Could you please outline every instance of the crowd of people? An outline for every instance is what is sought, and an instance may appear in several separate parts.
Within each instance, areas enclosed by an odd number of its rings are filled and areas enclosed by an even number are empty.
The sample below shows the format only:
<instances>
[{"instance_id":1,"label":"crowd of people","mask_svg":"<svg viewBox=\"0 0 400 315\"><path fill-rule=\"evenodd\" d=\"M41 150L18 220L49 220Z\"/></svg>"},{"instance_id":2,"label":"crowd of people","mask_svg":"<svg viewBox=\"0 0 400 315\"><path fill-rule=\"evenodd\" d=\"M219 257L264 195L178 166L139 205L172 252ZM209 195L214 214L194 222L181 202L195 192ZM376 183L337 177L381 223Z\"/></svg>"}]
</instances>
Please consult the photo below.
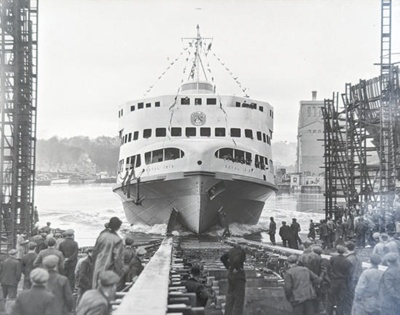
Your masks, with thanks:
<instances>
[{"instance_id":1,"label":"crowd of people","mask_svg":"<svg viewBox=\"0 0 400 315\"><path fill-rule=\"evenodd\" d=\"M119 218L113 217L105 225L105 229L101 231L94 246L86 248L84 257L79 258L80 254L78 243L74 239L74 231L69 229L63 232L52 229L50 221L33 236L28 239L26 233L22 233L17 237L16 248L9 250L7 255L0 261L0 282L7 313L14 315L69 315L73 314L82 315L107 315L111 313L111 302L115 297L116 290L122 290L128 284L134 282L143 269L138 252L134 246L134 241L131 237L127 237L123 240L117 233L122 223ZM23 284L19 284L23 277Z\"/></svg>"}]
</instances>

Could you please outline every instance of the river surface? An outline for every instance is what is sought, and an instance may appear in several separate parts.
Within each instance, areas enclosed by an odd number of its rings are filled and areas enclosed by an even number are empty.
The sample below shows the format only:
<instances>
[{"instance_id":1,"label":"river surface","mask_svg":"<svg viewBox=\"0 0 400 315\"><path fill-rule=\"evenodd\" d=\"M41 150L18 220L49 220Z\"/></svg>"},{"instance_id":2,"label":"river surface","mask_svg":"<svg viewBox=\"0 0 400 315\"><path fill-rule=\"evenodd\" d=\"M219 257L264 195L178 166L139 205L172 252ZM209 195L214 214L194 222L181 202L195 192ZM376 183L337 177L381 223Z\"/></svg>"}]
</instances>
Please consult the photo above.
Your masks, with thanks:
<instances>
[{"instance_id":1,"label":"river surface","mask_svg":"<svg viewBox=\"0 0 400 315\"><path fill-rule=\"evenodd\" d=\"M120 199L112 191L112 184L94 184L72 185L59 184L48 186L36 186L35 191L35 204L38 210L40 219L39 226L44 226L47 222L51 222L51 227L65 229L73 228L75 232L75 237L80 246L92 246L104 225L112 216L117 216L124 222L121 229L122 233L131 232L163 235L166 231L166 225L160 225L152 227L142 226L130 226L126 220ZM281 221L286 221L290 225L292 218L297 218L303 231L308 231L309 222L310 218L317 222L324 217L324 197L320 194L286 194L273 196L267 201L259 222L258 226L247 226L233 223L230 228L233 235L243 235L263 230L268 228L270 216L274 217L278 228L281 226ZM216 229L210 233L218 234L222 233L221 229Z\"/></svg>"}]
</instances>

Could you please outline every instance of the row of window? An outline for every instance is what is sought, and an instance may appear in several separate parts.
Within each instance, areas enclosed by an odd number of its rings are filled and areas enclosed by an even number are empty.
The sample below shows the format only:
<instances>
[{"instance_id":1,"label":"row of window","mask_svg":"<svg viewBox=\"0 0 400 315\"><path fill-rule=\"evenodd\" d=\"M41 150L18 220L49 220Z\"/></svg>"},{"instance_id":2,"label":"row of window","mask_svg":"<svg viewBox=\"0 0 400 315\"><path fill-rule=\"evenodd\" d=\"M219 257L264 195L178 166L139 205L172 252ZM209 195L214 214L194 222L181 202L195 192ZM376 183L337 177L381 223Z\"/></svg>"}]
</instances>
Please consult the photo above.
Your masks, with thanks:
<instances>
[{"instance_id":1,"label":"row of window","mask_svg":"<svg viewBox=\"0 0 400 315\"><path fill-rule=\"evenodd\" d=\"M183 158L185 154L183 150L176 148L165 148L147 152L144 155L146 165ZM250 165L252 164L252 153L250 152L232 148L221 148L215 152L215 157L221 159L243 164ZM135 167L136 168L141 166L141 158L140 153L126 158L125 165L125 170L129 170ZM268 158L264 156L259 155L255 154L255 167L264 170L268 170ZM118 168L119 172L123 172L124 160L120 160ZM271 168L272 171L272 160L270 160Z\"/></svg>"},{"instance_id":2,"label":"row of window","mask_svg":"<svg viewBox=\"0 0 400 315\"><path fill-rule=\"evenodd\" d=\"M186 137L196 137L198 134L202 137L212 137L212 129L209 127L200 127L199 130L195 127L188 127L184 128L178 127L171 127L170 133L172 137L182 137L184 131ZM256 136L257 140L262 141L267 144L271 144L271 136L260 131L254 132L250 129L245 129L243 134L241 128L230 128L230 136L240 138L244 134L244 137L252 139ZM150 138L154 135L156 137L166 137L167 133L167 128L156 128L154 134L152 129L144 129L142 135L144 139ZM132 133L127 133L121 137L121 145L125 144L129 142L134 141L139 139L139 131L135 131ZM214 137L226 137L226 128L222 127L216 127L214 130Z\"/></svg>"},{"instance_id":3,"label":"row of window","mask_svg":"<svg viewBox=\"0 0 400 315\"><path fill-rule=\"evenodd\" d=\"M189 105L193 102L194 105L202 105L203 103L203 98L196 98L182 97L180 100L180 104L183 105ZM257 109L257 108L262 112L264 111L264 107L255 103L246 103L246 101L242 102L244 103L238 102L236 102L235 105L237 107L243 107L253 109ZM140 102L138 103L130 106L130 111L132 112L133 111L152 107L152 103L150 102L148 103ZM208 105L217 105L217 99L215 98L206 98L205 100L205 104ZM161 105L159 101L154 102L154 107L160 107ZM123 116L123 109L121 109L118 113L119 118ZM270 115L273 119L273 112L274 111L270 110Z\"/></svg>"}]
</instances>

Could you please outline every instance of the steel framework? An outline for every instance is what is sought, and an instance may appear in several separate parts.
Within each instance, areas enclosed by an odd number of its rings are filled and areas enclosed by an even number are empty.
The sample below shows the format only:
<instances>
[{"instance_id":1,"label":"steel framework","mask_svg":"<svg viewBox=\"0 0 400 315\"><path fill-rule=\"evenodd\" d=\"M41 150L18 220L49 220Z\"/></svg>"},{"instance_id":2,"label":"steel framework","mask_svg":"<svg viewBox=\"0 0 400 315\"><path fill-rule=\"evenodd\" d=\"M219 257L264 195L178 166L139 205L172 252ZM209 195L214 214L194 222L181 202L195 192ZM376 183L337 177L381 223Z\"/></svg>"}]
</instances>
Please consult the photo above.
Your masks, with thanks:
<instances>
[{"instance_id":1,"label":"steel framework","mask_svg":"<svg viewBox=\"0 0 400 315\"><path fill-rule=\"evenodd\" d=\"M1 48L0 57L1 124L0 153L0 203L1 207L0 220L0 251L15 247L17 233L24 231L31 232L33 224L36 129L37 77L37 54L38 0L1 0L0 5L0 44Z\"/></svg>"}]
</instances>

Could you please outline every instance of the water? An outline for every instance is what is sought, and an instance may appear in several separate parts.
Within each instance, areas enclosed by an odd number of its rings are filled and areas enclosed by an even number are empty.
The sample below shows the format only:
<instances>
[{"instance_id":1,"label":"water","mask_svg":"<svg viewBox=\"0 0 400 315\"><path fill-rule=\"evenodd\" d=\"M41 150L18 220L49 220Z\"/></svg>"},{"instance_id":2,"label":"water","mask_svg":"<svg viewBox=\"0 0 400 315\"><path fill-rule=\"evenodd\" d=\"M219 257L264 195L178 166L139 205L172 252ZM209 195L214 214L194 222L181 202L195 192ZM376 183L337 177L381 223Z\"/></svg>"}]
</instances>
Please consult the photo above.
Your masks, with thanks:
<instances>
[{"instance_id":1,"label":"water","mask_svg":"<svg viewBox=\"0 0 400 315\"><path fill-rule=\"evenodd\" d=\"M59 185L37 186L35 190L35 204L38 210L40 219L39 226L44 226L47 222L51 222L53 228L67 229L71 228L75 230L75 237L80 246L92 246L104 225L113 216L119 217L123 222L121 230L137 233L160 234L165 234L166 225L160 225L152 227L144 226L137 226L131 227L126 220L120 199L112 191L112 184ZM269 217L273 216L279 228L282 221L287 221L290 225L292 217L296 217L303 230L307 232L310 218L317 222L323 218L324 199L321 194L299 194L289 195L282 195L272 196L267 202L258 225L254 226L247 226L236 224L231 225L231 232L235 235L242 235L267 229L269 225ZM222 229L215 229L212 233L222 234Z\"/></svg>"}]
</instances>

